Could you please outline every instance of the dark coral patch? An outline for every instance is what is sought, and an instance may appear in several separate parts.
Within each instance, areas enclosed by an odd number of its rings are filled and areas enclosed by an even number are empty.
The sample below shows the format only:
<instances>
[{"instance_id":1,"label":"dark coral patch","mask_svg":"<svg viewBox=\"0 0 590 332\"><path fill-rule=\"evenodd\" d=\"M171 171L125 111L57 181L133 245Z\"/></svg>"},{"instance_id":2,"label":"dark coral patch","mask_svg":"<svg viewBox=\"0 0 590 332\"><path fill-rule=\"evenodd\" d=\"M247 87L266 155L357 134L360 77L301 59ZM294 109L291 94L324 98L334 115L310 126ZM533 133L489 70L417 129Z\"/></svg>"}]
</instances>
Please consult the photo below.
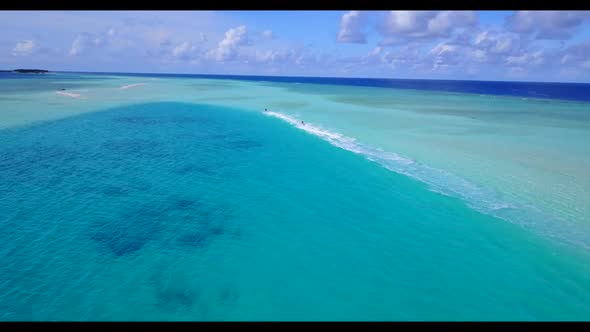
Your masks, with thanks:
<instances>
[{"instance_id":1,"label":"dark coral patch","mask_svg":"<svg viewBox=\"0 0 590 332\"><path fill-rule=\"evenodd\" d=\"M164 222L170 218L170 211L169 207L164 204L160 204L159 202L153 202L153 203L142 206L135 210L125 213L124 217L130 221L130 224L142 227L142 228L150 230L155 230L159 228Z\"/></svg>"},{"instance_id":2,"label":"dark coral patch","mask_svg":"<svg viewBox=\"0 0 590 332\"><path fill-rule=\"evenodd\" d=\"M211 235L206 229L201 231L197 231L185 234L179 237L178 240L180 244L198 248L202 248L209 244L211 239Z\"/></svg>"},{"instance_id":3,"label":"dark coral patch","mask_svg":"<svg viewBox=\"0 0 590 332\"><path fill-rule=\"evenodd\" d=\"M170 311L187 310L193 307L195 303L198 299L200 295L200 292L188 287L181 287L177 285L169 285L169 286L162 288L157 289L156 294L156 305L160 308Z\"/></svg>"},{"instance_id":4,"label":"dark coral patch","mask_svg":"<svg viewBox=\"0 0 590 332\"><path fill-rule=\"evenodd\" d=\"M162 230L166 221L169 217L166 209L161 208L154 204L144 206L137 210L123 214L122 218L118 220L110 220L105 223L96 224L98 231L90 237L102 247L109 249L115 256L121 256L131 254L143 248L149 242L157 237Z\"/></svg>"},{"instance_id":5,"label":"dark coral patch","mask_svg":"<svg viewBox=\"0 0 590 332\"><path fill-rule=\"evenodd\" d=\"M235 287L227 286L223 287L219 289L218 297L221 303L232 303L236 301L239 297L239 293Z\"/></svg>"},{"instance_id":6,"label":"dark coral patch","mask_svg":"<svg viewBox=\"0 0 590 332\"><path fill-rule=\"evenodd\" d=\"M173 200L173 204L174 208L183 210L190 209L197 207L200 203L196 200L186 199L175 199L177 200Z\"/></svg>"},{"instance_id":7,"label":"dark coral patch","mask_svg":"<svg viewBox=\"0 0 590 332\"><path fill-rule=\"evenodd\" d=\"M170 195L166 200L164 204L166 204L168 209L173 210L184 210L188 211L197 210L203 207L203 203L200 198L196 198L179 195Z\"/></svg>"},{"instance_id":8,"label":"dark coral patch","mask_svg":"<svg viewBox=\"0 0 590 332\"><path fill-rule=\"evenodd\" d=\"M135 234L131 234L123 230L119 229L112 231L102 231L97 233L92 236L92 239L105 248L109 249L111 253L118 257L132 254L140 250L148 243L150 239L147 235Z\"/></svg>"},{"instance_id":9,"label":"dark coral patch","mask_svg":"<svg viewBox=\"0 0 590 332\"><path fill-rule=\"evenodd\" d=\"M222 226L218 224L210 226L208 230L211 235L218 236L224 234L224 231Z\"/></svg>"}]
</instances>

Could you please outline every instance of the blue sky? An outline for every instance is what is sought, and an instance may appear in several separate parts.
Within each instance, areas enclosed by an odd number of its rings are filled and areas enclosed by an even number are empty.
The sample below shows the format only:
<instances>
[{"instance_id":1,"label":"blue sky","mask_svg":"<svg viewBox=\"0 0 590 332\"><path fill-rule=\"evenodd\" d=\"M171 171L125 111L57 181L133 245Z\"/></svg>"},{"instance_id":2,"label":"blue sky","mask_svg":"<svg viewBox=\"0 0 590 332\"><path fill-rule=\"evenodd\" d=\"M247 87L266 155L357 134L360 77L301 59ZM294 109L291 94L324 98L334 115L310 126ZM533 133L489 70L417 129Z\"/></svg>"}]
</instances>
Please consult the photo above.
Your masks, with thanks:
<instances>
[{"instance_id":1,"label":"blue sky","mask_svg":"<svg viewBox=\"0 0 590 332\"><path fill-rule=\"evenodd\" d=\"M2 11L0 17L0 69L43 68L61 71L90 71L314 76L545 81L590 82L590 11L299 11Z\"/></svg>"}]
</instances>

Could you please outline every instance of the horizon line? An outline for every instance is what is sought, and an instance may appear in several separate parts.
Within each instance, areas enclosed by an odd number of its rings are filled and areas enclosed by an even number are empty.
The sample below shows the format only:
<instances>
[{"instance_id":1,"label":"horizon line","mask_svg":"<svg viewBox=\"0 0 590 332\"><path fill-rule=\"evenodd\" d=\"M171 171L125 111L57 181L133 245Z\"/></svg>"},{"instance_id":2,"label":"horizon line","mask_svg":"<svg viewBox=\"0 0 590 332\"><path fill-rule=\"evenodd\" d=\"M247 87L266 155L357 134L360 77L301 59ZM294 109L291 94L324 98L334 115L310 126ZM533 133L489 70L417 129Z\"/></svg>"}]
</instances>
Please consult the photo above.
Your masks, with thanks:
<instances>
[{"instance_id":1,"label":"horizon line","mask_svg":"<svg viewBox=\"0 0 590 332\"><path fill-rule=\"evenodd\" d=\"M226 76L249 77L274 77L297 78L316 78L349 79L387 80L403 80L444 81L482 82L502 82L525 83L535 83L550 84L554 83L563 84L590 84L590 81L586 82L558 81L529 81L507 80L493 80L461 79L448 79L426 78L411 78L401 77L397 78L375 77L357 77L335 76L302 76L280 75L241 74L215 74L193 73L178 73L168 72L164 73L144 72L133 72L99 71L66 71L56 70L57 73L76 73L99 74L137 74L160 75L179 75ZM53 72L50 69L49 72Z\"/></svg>"}]
</instances>

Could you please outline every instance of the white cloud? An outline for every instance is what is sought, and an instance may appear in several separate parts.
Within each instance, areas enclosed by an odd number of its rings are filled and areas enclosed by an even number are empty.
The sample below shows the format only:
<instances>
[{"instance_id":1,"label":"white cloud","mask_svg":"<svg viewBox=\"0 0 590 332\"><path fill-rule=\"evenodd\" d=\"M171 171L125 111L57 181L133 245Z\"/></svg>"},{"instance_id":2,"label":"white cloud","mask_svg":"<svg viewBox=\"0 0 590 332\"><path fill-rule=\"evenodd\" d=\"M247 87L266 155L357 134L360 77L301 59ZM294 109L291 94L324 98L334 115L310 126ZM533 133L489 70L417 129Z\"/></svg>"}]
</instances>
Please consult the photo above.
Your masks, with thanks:
<instances>
[{"instance_id":1,"label":"white cloud","mask_svg":"<svg viewBox=\"0 0 590 332\"><path fill-rule=\"evenodd\" d=\"M436 14L433 18L428 21L428 30L434 35L441 35L445 36L450 34L450 33L454 28L458 28L466 26L472 26L477 24L478 20L476 13L472 11L443 11Z\"/></svg>"},{"instance_id":2,"label":"white cloud","mask_svg":"<svg viewBox=\"0 0 590 332\"><path fill-rule=\"evenodd\" d=\"M80 55L90 49L99 47L103 47L108 46L111 42L116 37L117 33L115 29L111 27L101 33L97 34L85 32L79 34L73 42L68 55L73 56Z\"/></svg>"},{"instance_id":3,"label":"white cloud","mask_svg":"<svg viewBox=\"0 0 590 332\"><path fill-rule=\"evenodd\" d=\"M588 80L590 65L590 46L588 42L572 46L575 40L562 42L539 40L564 38L579 33L577 40L584 40L588 12L515 12L503 27L500 21L488 27L479 27L477 14L472 12L434 11L401 11L374 13L353 11L343 12L337 16L339 30L331 37L339 42L366 43L372 27L382 37L381 41L361 48L348 45L322 45L319 39L312 44L304 36L302 40L275 40L278 26L264 26L265 22L257 22L264 28L255 30L239 21L212 19L205 24L202 20L195 20L194 13L180 13L169 16L166 23L140 23L142 14L125 14L139 17L136 23L123 24L121 19L106 15L100 19L89 19L92 24L82 24L84 18L68 13L51 13L45 21L55 21L55 26L41 22L42 14L30 22L35 32L23 30L24 36L35 40L5 40L7 61L21 61L26 59L14 57L27 55L35 61L42 60L62 64L64 68L87 65L106 70L129 67L144 70L155 68L177 72L185 69L197 72L253 73L271 71L281 74L307 73L324 75L342 70L352 75L365 75L411 77L434 77L443 70L451 77L463 77L469 72L481 72L480 78L499 78L520 73L528 78L543 78L558 79L561 72L576 73L581 80ZM63 61L63 54L84 55L78 60ZM331 60L318 56L322 51L335 55ZM382 19L376 27L369 20L370 16ZM17 36L17 28L7 27L10 35ZM84 26L87 32L76 35L80 26ZM11 25L15 27L20 23L13 17ZM6 25L7 20L1 19L0 25ZM155 19L164 14L150 15ZM197 62L200 66L185 66ZM56 48L42 48L46 44ZM61 22L76 19L69 24ZM65 36L67 45L62 45Z\"/></svg>"},{"instance_id":4,"label":"white cloud","mask_svg":"<svg viewBox=\"0 0 590 332\"><path fill-rule=\"evenodd\" d=\"M535 38L540 39L545 39L562 40L569 39L584 22L590 21L590 11L517 11L506 18L505 24L508 29L514 32L526 34L534 34Z\"/></svg>"},{"instance_id":5,"label":"white cloud","mask_svg":"<svg viewBox=\"0 0 590 332\"><path fill-rule=\"evenodd\" d=\"M91 45L91 38L90 34L86 33L80 33L73 42L69 52L70 57L71 56L75 56L80 54L87 48L90 43Z\"/></svg>"},{"instance_id":6,"label":"white cloud","mask_svg":"<svg viewBox=\"0 0 590 332\"><path fill-rule=\"evenodd\" d=\"M296 60L296 55L294 51L290 50L264 50L266 51L257 50L255 54L255 61L262 63L275 63L284 62L288 60Z\"/></svg>"},{"instance_id":7,"label":"white cloud","mask_svg":"<svg viewBox=\"0 0 590 332\"><path fill-rule=\"evenodd\" d=\"M526 53L519 56L510 56L506 57L506 64L509 65L525 66L528 65L538 65L543 64L545 60L541 51L530 53Z\"/></svg>"},{"instance_id":8,"label":"white cloud","mask_svg":"<svg viewBox=\"0 0 590 332\"><path fill-rule=\"evenodd\" d=\"M338 33L337 40L338 42L351 43L366 43L366 35L362 30L366 23L366 18L365 14L359 11L350 11L342 15L340 23L340 29Z\"/></svg>"},{"instance_id":9,"label":"white cloud","mask_svg":"<svg viewBox=\"0 0 590 332\"><path fill-rule=\"evenodd\" d=\"M363 65L380 64L385 64L389 62L389 58L390 52L386 50L381 46L376 46L364 56L362 56L358 62ZM346 62L357 62L356 56Z\"/></svg>"},{"instance_id":10,"label":"white cloud","mask_svg":"<svg viewBox=\"0 0 590 332\"><path fill-rule=\"evenodd\" d=\"M474 43L475 47L497 54L505 54L510 53L520 46L520 39L518 35L511 34L499 33L493 30L486 30L479 33L475 38Z\"/></svg>"},{"instance_id":11,"label":"white cloud","mask_svg":"<svg viewBox=\"0 0 590 332\"><path fill-rule=\"evenodd\" d=\"M516 57L522 55L526 50L528 46L526 41L523 41L518 34L509 33L492 30L485 30L476 34L472 42L467 44L471 59L478 63L497 64L501 64L508 56Z\"/></svg>"},{"instance_id":12,"label":"white cloud","mask_svg":"<svg viewBox=\"0 0 590 332\"><path fill-rule=\"evenodd\" d=\"M274 38L274 34L272 30L264 30L262 33L263 38L270 40Z\"/></svg>"},{"instance_id":13,"label":"white cloud","mask_svg":"<svg viewBox=\"0 0 590 332\"><path fill-rule=\"evenodd\" d=\"M192 64L199 63L203 60L205 60L206 51L204 38L204 34L198 34L197 40L172 41L171 39L167 38L162 41L152 49L148 49L145 53L149 58L166 64L187 62Z\"/></svg>"},{"instance_id":14,"label":"white cloud","mask_svg":"<svg viewBox=\"0 0 590 332\"><path fill-rule=\"evenodd\" d=\"M182 43L181 43L175 47L172 51L172 55L177 58L185 60L188 60L192 58L196 58L198 55L198 49L192 42L186 41Z\"/></svg>"},{"instance_id":15,"label":"white cloud","mask_svg":"<svg viewBox=\"0 0 590 332\"><path fill-rule=\"evenodd\" d=\"M429 58L433 59L433 68L436 69L442 67L447 67L451 65L456 65L460 63L463 56L465 52L457 45L450 44L446 42L441 42L434 47L428 52L426 60Z\"/></svg>"},{"instance_id":16,"label":"white cloud","mask_svg":"<svg viewBox=\"0 0 590 332\"><path fill-rule=\"evenodd\" d=\"M36 45L35 41L31 40L22 40L24 41L17 42L16 46L13 49L12 54L15 56L27 56L31 54L36 48Z\"/></svg>"},{"instance_id":17,"label":"white cloud","mask_svg":"<svg viewBox=\"0 0 590 332\"><path fill-rule=\"evenodd\" d=\"M382 44L386 45L413 38L425 38L448 37L454 32L468 27L472 27L478 24L477 13L470 11L390 11L385 18L384 22L380 25L380 31L384 38Z\"/></svg>"},{"instance_id":18,"label":"white cloud","mask_svg":"<svg viewBox=\"0 0 590 332\"><path fill-rule=\"evenodd\" d=\"M488 61L488 56L486 52L482 50L478 49L474 49L470 51L470 57L475 61L480 63L484 63Z\"/></svg>"},{"instance_id":19,"label":"white cloud","mask_svg":"<svg viewBox=\"0 0 590 332\"><path fill-rule=\"evenodd\" d=\"M428 54L433 55L438 57L443 56L457 52L457 46L442 42L444 43L440 43L430 50Z\"/></svg>"},{"instance_id":20,"label":"white cloud","mask_svg":"<svg viewBox=\"0 0 590 332\"><path fill-rule=\"evenodd\" d=\"M324 60L319 56L310 52L310 50L303 48L282 48L284 49L264 50L257 50L251 57L253 61L261 64L277 66L278 65L282 65L284 69L288 67L291 68L304 68L310 65L319 63Z\"/></svg>"},{"instance_id":21,"label":"white cloud","mask_svg":"<svg viewBox=\"0 0 590 332\"><path fill-rule=\"evenodd\" d=\"M387 47L379 46L376 47L358 60L351 58L349 62L357 62L362 65L366 66L375 65L384 65L391 69L397 68L400 66L408 67L416 64L422 61L423 55L421 55L421 45L417 43L408 44L392 49Z\"/></svg>"},{"instance_id":22,"label":"white cloud","mask_svg":"<svg viewBox=\"0 0 590 332\"><path fill-rule=\"evenodd\" d=\"M68 53L70 56L91 55L97 54L106 55L117 57L123 54L140 53L142 48L146 46L150 48L154 44L163 44L167 39L169 33L163 30L153 30L148 33L139 33L131 28L124 26L114 27L110 26L97 33L85 32L79 33L73 41Z\"/></svg>"},{"instance_id":23,"label":"white cloud","mask_svg":"<svg viewBox=\"0 0 590 332\"><path fill-rule=\"evenodd\" d=\"M559 64L563 66L572 67L581 67L586 69L590 68L588 66L590 63L590 42L583 43L571 45L564 49L559 52Z\"/></svg>"},{"instance_id":24,"label":"white cloud","mask_svg":"<svg viewBox=\"0 0 590 332\"><path fill-rule=\"evenodd\" d=\"M247 29L245 25L242 25L235 28L229 29L225 34L224 39L220 41L217 47L208 53L209 58L219 62L231 61L236 59L238 55L238 47L248 45L249 40L248 39Z\"/></svg>"},{"instance_id":25,"label":"white cloud","mask_svg":"<svg viewBox=\"0 0 590 332\"><path fill-rule=\"evenodd\" d=\"M509 65L523 65L527 64L528 56L527 54L524 54L520 56L510 56L506 58L506 63Z\"/></svg>"},{"instance_id":26,"label":"white cloud","mask_svg":"<svg viewBox=\"0 0 590 332\"><path fill-rule=\"evenodd\" d=\"M564 65L571 61L572 57L571 55L567 54L566 54L561 57L560 64Z\"/></svg>"}]
</instances>

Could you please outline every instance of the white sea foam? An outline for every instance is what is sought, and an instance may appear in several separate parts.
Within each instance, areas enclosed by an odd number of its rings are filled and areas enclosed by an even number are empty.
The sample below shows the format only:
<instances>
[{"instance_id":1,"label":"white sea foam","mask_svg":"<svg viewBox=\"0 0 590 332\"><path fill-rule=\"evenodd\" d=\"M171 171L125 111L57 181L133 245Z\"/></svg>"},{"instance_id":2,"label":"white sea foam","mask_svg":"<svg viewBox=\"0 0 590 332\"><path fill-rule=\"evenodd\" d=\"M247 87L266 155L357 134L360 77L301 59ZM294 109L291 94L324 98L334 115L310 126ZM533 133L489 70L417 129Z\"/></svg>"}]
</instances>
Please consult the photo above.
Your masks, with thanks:
<instances>
[{"instance_id":1,"label":"white sea foam","mask_svg":"<svg viewBox=\"0 0 590 332\"><path fill-rule=\"evenodd\" d=\"M74 98L80 98L81 96L80 94L67 92L59 91L58 91L55 93L62 95Z\"/></svg>"},{"instance_id":2,"label":"white sea foam","mask_svg":"<svg viewBox=\"0 0 590 332\"><path fill-rule=\"evenodd\" d=\"M145 85L147 83L135 83L137 84L132 84L121 86L120 89L127 89L139 86Z\"/></svg>"},{"instance_id":3,"label":"white sea foam","mask_svg":"<svg viewBox=\"0 0 590 332\"><path fill-rule=\"evenodd\" d=\"M318 125L309 123L303 124L301 120L279 112L268 111L263 114L281 119L302 130L321 138L338 147L363 156L369 160L375 162L392 171L412 178L428 185L430 190L448 196L459 198L465 202L472 208L480 212L511 222L527 226L535 225L536 230L551 238L556 238L582 246L586 249L590 249L590 239L583 236L586 232L577 233L569 231L577 227L571 227L570 222L547 215L533 206L514 203L502 198L500 194L477 185L463 178L443 170L431 167L420 163L407 157L375 147L360 143L355 139L331 130L325 129ZM538 227L540 223L544 223L544 227Z\"/></svg>"},{"instance_id":4,"label":"white sea foam","mask_svg":"<svg viewBox=\"0 0 590 332\"><path fill-rule=\"evenodd\" d=\"M431 190L446 195L466 198L468 202L477 197L478 202L486 201L482 208L489 207L489 210L496 210L501 206L508 208L513 207L503 202L489 199L490 193L484 193L482 189L462 178L453 175L443 170L434 168L418 163L410 158L402 156L396 153L384 151L383 149L374 147L360 143L355 139L330 130L324 129L320 126L310 123L302 124L301 120L292 117L281 113L269 111L264 114L279 118L305 131L321 138L340 148L362 155L369 160L376 162L390 170L416 179L429 185Z\"/></svg>"}]
</instances>

